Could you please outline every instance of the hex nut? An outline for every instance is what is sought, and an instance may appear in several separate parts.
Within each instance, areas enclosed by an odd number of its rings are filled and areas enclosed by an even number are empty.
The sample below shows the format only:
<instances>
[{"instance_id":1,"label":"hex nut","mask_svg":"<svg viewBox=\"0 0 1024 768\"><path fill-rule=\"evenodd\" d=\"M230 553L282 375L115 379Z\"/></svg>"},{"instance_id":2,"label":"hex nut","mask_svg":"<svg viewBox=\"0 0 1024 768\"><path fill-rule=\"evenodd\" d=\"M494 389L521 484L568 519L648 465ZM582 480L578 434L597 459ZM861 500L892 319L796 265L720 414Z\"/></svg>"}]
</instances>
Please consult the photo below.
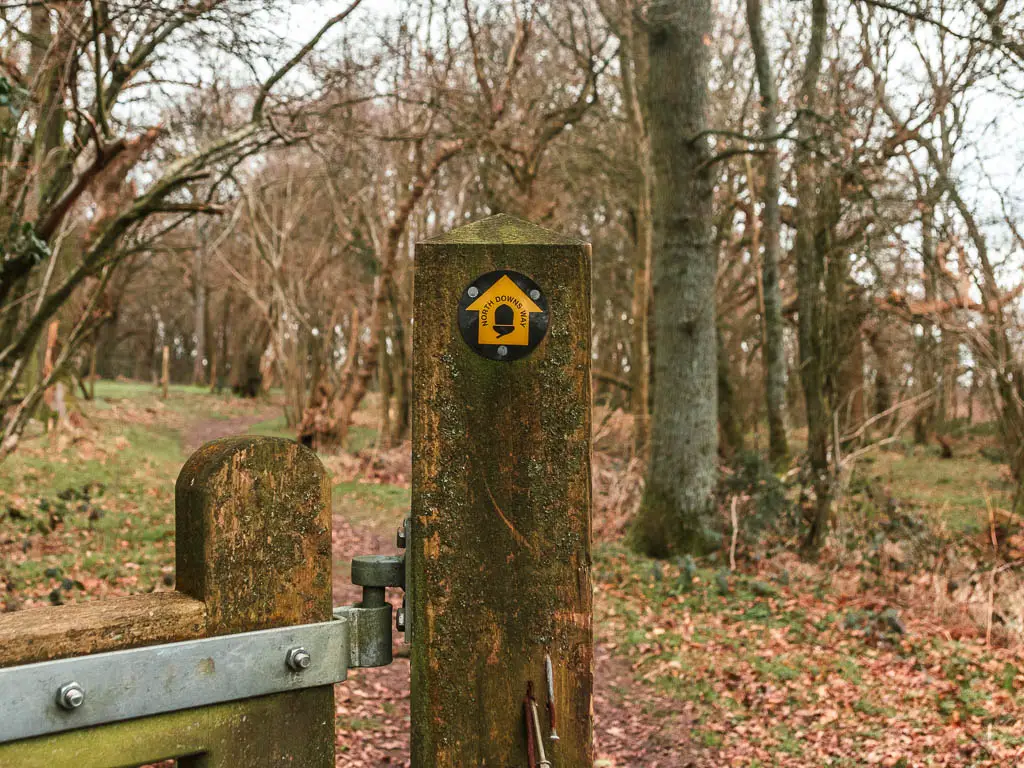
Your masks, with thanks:
<instances>
[{"instance_id":1,"label":"hex nut","mask_svg":"<svg viewBox=\"0 0 1024 768\"><path fill-rule=\"evenodd\" d=\"M396 613L396 629L400 632L404 632L406 628L406 615L405 608L400 608Z\"/></svg>"},{"instance_id":2,"label":"hex nut","mask_svg":"<svg viewBox=\"0 0 1024 768\"><path fill-rule=\"evenodd\" d=\"M76 682L69 682L61 687L58 692L57 701L60 707L66 710L71 711L80 707L84 702L85 698L85 694L84 690L80 684Z\"/></svg>"},{"instance_id":3,"label":"hex nut","mask_svg":"<svg viewBox=\"0 0 1024 768\"><path fill-rule=\"evenodd\" d=\"M311 656L305 648L301 647L297 647L289 650L287 654L286 661L289 668L296 672L301 672L309 667L311 663Z\"/></svg>"},{"instance_id":4,"label":"hex nut","mask_svg":"<svg viewBox=\"0 0 1024 768\"><path fill-rule=\"evenodd\" d=\"M396 541L398 548L405 548L407 544L406 533L406 529L404 524L397 529Z\"/></svg>"}]
</instances>

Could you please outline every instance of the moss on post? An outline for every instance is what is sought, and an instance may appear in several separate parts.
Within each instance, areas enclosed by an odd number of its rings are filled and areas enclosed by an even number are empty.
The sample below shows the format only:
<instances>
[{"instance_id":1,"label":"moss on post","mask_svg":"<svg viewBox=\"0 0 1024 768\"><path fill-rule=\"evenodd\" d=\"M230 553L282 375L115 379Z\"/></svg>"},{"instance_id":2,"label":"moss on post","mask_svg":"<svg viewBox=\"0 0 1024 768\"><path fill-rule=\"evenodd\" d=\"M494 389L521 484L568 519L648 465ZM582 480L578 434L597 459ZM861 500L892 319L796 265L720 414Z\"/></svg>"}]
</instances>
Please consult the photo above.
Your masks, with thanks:
<instances>
[{"instance_id":1,"label":"moss on post","mask_svg":"<svg viewBox=\"0 0 1024 768\"><path fill-rule=\"evenodd\" d=\"M215 441L199 449L186 463L176 482L176 548L178 590L206 603L208 635L219 635L329 620L331 616L331 528L329 482L317 455L292 441L273 438L241 437ZM259 725L254 732L266 734L254 747L252 727L230 729L203 755L178 761L181 768L219 768L289 764L311 768L334 766L334 720L332 686L238 702L232 712L247 709Z\"/></svg>"},{"instance_id":2,"label":"moss on post","mask_svg":"<svg viewBox=\"0 0 1024 768\"><path fill-rule=\"evenodd\" d=\"M592 613L590 535L591 482L590 467L590 246L507 216L495 216L417 246L415 284L412 535L409 580L412 628L412 764L414 768L527 765L522 701L530 681L537 696L546 750L553 764L581 768L592 766ZM456 309L465 287L482 274L499 269L515 270L532 278L542 289L550 311L548 335L529 356L514 362L495 362L476 354L462 339L456 324ZM549 742L544 690L544 654L552 657L559 742Z\"/></svg>"},{"instance_id":3,"label":"moss on post","mask_svg":"<svg viewBox=\"0 0 1024 768\"><path fill-rule=\"evenodd\" d=\"M157 762L178 756L178 768L232 768L264 766L334 766L333 757L328 761L323 743L296 750L296 736L310 734L308 691L298 691L192 709L23 740L0 746L0 768L119 768Z\"/></svg>"}]
</instances>

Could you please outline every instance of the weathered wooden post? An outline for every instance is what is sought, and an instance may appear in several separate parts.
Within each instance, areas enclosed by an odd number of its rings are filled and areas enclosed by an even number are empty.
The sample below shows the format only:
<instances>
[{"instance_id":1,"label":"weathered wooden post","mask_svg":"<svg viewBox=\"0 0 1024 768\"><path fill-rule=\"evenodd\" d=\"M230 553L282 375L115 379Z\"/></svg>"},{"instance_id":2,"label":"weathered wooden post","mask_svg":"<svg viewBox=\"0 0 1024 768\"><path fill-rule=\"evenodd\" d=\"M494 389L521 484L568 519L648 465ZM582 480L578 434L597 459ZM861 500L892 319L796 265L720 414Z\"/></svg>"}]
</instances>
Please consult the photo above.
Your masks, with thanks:
<instances>
[{"instance_id":1,"label":"weathered wooden post","mask_svg":"<svg viewBox=\"0 0 1024 768\"><path fill-rule=\"evenodd\" d=\"M531 684L539 709L544 750L556 768L587 768L593 764L592 735L591 452L590 245L501 214L416 245L415 289L412 519L408 581L412 659L412 765L416 768L483 766L527 767L524 699ZM552 741L546 698L545 657L551 655L558 741Z\"/></svg>"},{"instance_id":2,"label":"weathered wooden post","mask_svg":"<svg viewBox=\"0 0 1024 768\"><path fill-rule=\"evenodd\" d=\"M314 453L289 440L259 437L234 437L208 443L190 457L176 481L176 562L177 590L206 603L206 635L215 636L332 619L330 486L325 470ZM334 686L325 686L224 705L222 734L210 739L201 756L179 759L178 768L225 768L287 764L312 768L334 768Z\"/></svg>"}]
</instances>

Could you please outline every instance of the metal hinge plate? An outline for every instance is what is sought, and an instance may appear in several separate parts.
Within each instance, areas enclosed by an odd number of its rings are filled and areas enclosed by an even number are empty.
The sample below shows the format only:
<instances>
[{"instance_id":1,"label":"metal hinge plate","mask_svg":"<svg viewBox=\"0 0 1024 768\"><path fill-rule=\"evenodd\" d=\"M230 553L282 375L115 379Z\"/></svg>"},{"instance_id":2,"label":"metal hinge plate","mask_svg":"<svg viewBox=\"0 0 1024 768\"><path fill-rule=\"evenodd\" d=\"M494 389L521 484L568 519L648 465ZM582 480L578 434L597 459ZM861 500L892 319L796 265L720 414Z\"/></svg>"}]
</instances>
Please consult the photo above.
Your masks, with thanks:
<instances>
[{"instance_id":1,"label":"metal hinge plate","mask_svg":"<svg viewBox=\"0 0 1024 768\"><path fill-rule=\"evenodd\" d=\"M350 658L348 620L342 620L280 628L111 652L0 669L0 743L90 726L275 693L333 684L346 679Z\"/></svg>"}]
</instances>

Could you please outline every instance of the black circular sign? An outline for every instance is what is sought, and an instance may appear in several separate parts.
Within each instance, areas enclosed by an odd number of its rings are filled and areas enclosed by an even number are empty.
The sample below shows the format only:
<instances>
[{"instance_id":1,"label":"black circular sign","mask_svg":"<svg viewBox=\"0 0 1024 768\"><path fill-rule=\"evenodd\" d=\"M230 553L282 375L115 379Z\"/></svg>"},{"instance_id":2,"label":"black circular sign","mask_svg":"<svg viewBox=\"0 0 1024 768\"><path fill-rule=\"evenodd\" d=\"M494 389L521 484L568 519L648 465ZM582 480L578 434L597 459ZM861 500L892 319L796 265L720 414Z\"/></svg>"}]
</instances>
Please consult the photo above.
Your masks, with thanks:
<instances>
[{"instance_id":1,"label":"black circular sign","mask_svg":"<svg viewBox=\"0 0 1024 768\"><path fill-rule=\"evenodd\" d=\"M548 327L548 304L544 293L532 279L521 273L508 270L497 270L480 276L463 290L458 306L458 325L465 343L478 354L491 360L508 362L520 359L531 353L546 335Z\"/></svg>"}]
</instances>

